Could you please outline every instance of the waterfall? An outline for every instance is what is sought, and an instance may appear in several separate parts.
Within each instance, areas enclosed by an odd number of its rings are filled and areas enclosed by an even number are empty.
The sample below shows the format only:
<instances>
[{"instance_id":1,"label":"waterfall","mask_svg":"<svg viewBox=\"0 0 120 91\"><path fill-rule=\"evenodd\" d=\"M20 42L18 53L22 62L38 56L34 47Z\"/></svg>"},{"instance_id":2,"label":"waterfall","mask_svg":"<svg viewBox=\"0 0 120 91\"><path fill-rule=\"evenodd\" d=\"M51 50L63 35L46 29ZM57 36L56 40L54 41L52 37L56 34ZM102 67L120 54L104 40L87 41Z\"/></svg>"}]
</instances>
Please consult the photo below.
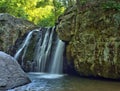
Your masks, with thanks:
<instances>
[{"instance_id":1,"label":"waterfall","mask_svg":"<svg viewBox=\"0 0 120 91\"><path fill-rule=\"evenodd\" d=\"M52 44L52 40L55 26L54 28L53 26L51 33L50 30L52 28L48 28L42 41L42 34L38 42L36 47L35 58L34 58L37 63L37 71L44 72L46 68L45 65L46 67L47 58L48 60L50 53Z\"/></svg>"},{"instance_id":2,"label":"waterfall","mask_svg":"<svg viewBox=\"0 0 120 91\"><path fill-rule=\"evenodd\" d=\"M62 73L63 63L63 55L65 44L65 43L58 39L57 41L57 45L56 49L55 54L53 57L52 63L51 64L50 73L57 73L55 74L60 73Z\"/></svg>"},{"instance_id":3,"label":"waterfall","mask_svg":"<svg viewBox=\"0 0 120 91\"><path fill-rule=\"evenodd\" d=\"M29 33L22 44L22 46L18 49L17 53L14 55L14 58L18 60L19 57L21 54L22 53L22 58L21 59L22 59L22 61L23 61L24 57L26 53L26 50L27 50L30 40L32 38L32 35L35 31L40 31L36 29L36 30L34 30L30 32ZM23 66L23 62L21 62ZM24 51L22 52L22 51Z\"/></svg>"},{"instance_id":4,"label":"waterfall","mask_svg":"<svg viewBox=\"0 0 120 91\"><path fill-rule=\"evenodd\" d=\"M21 54L23 54L21 60L24 65L23 59L24 60L26 53L27 50L29 50L28 45L29 47L29 42L31 41L32 35L34 31L38 31L37 36L38 36L35 44L34 44L35 46L34 55L33 59L29 59L32 60L33 60L34 65L33 64L29 66L33 69L33 66L35 69L31 71L41 72L56 73L54 74L62 73L63 59L63 53L65 44L59 39L55 32L55 27L51 27L53 28L43 28L45 29L41 28L40 30L34 30L30 32L29 33L26 38L21 47L15 55L14 57L17 59L20 55Z\"/></svg>"}]
</instances>

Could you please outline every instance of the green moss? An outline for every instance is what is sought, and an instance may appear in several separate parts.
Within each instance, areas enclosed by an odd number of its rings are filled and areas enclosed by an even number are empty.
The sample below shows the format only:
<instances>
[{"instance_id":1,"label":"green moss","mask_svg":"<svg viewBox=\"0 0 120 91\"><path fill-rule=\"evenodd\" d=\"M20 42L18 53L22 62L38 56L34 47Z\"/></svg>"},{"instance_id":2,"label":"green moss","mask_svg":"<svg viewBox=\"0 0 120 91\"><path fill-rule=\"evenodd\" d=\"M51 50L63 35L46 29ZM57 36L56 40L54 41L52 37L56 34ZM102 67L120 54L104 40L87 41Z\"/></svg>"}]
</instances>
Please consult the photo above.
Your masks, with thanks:
<instances>
[{"instance_id":1,"label":"green moss","mask_svg":"<svg viewBox=\"0 0 120 91\"><path fill-rule=\"evenodd\" d=\"M110 78L117 79L120 77L120 66L119 68L120 62L120 53L119 55L120 49L120 26L120 14L113 1L112 3L113 7L110 7L112 2L108 3L109 1L108 2L90 3L85 4L78 9L76 7L77 12L75 12L75 10L71 13L65 13L65 15L61 16L60 20L57 26L58 28L58 30L57 31L61 39L70 41L69 42L67 48L67 57L70 61L71 57L74 61L74 65L79 74L82 74L86 76L98 76L106 78ZM69 15L72 14L74 18L69 18L66 16L71 16ZM107 8L103 7L105 4ZM59 30L64 29L61 31ZM72 33L72 37L71 35Z\"/></svg>"}]
</instances>

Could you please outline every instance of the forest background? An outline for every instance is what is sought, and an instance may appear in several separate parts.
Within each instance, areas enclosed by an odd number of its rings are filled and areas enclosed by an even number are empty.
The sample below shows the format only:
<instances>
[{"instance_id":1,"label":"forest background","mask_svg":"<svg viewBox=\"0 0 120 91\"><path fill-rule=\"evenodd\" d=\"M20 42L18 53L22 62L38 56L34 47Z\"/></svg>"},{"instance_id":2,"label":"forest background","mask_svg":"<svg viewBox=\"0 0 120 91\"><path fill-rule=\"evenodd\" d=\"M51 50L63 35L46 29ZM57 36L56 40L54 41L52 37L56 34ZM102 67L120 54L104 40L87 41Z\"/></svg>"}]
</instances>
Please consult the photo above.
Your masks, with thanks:
<instances>
[{"instance_id":1,"label":"forest background","mask_svg":"<svg viewBox=\"0 0 120 91\"><path fill-rule=\"evenodd\" d=\"M21 18L26 19L35 23L35 24L43 27L48 26L54 26L56 19L57 21L58 16L62 14L66 8L76 3L74 2L77 0L0 0L0 13L8 13L16 17L20 17Z\"/></svg>"}]
</instances>

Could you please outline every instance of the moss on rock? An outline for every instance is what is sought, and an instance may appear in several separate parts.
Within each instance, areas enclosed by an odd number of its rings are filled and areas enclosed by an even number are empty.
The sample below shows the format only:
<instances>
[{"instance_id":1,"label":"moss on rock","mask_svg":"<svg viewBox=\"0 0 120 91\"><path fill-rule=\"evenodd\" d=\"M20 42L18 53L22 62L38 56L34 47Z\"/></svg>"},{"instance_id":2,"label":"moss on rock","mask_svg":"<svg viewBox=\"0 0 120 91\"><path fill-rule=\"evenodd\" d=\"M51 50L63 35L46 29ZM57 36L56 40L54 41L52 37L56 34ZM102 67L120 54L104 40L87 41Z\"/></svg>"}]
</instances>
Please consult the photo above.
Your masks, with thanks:
<instances>
[{"instance_id":1,"label":"moss on rock","mask_svg":"<svg viewBox=\"0 0 120 91\"><path fill-rule=\"evenodd\" d=\"M119 9L109 8L102 7L107 3L109 3L106 1L104 2L89 2L83 5L78 9L77 6L74 6L69 8L65 11L64 15L60 16L58 20L57 31L60 38L61 39L64 41L68 41L69 42L67 46L67 51L66 53L68 60L72 58L74 62L75 69L80 73L78 74L82 74L86 76L98 76L107 78L118 79L120 78L120 71L119 73L120 67L120 36L120 14ZM119 3L120 3L120 2L116 2Z\"/></svg>"},{"instance_id":2,"label":"moss on rock","mask_svg":"<svg viewBox=\"0 0 120 91\"><path fill-rule=\"evenodd\" d=\"M35 28L37 26L33 24L33 23L26 20L25 20L18 18L15 17L6 13L0 13L0 50L1 50L3 51L11 54L10 51L11 50L13 45L14 45L16 40L20 37L22 36L28 31Z\"/></svg>"}]
</instances>

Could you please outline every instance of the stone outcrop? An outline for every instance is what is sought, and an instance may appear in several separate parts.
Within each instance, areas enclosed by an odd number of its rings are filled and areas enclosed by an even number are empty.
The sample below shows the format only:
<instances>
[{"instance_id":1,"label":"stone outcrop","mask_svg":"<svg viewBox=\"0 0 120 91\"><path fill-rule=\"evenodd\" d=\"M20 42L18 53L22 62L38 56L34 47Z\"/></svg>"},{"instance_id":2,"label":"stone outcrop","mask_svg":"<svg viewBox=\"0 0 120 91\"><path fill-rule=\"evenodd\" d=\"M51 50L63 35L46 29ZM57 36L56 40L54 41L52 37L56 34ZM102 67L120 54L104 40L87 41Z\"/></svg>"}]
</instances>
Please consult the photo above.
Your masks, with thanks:
<instances>
[{"instance_id":1,"label":"stone outcrop","mask_svg":"<svg viewBox=\"0 0 120 91\"><path fill-rule=\"evenodd\" d=\"M30 80L24 72L20 67L20 66L14 58L7 54L1 51L0 52L0 91L7 91L5 90L9 89L23 85L24 85L30 82Z\"/></svg>"},{"instance_id":2,"label":"stone outcrop","mask_svg":"<svg viewBox=\"0 0 120 91\"><path fill-rule=\"evenodd\" d=\"M60 38L68 43L66 50L66 54L68 62L72 62L74 63L74 67L80 75L89 76L102 77L106 78L119 79L120 77L120 30L120 14L119 10L115 5L116 2L108 2L110 1L100 2L96 2L92 1L81 5L79 6L75 5L71 7L68 8L63 15L60 16L57 23L57 32ZM111 4L109 3L112 3L112 6L110 6ZM120 2L117 2L118 3L120 3Z\"/></svg>"},{"instance_id":3,"label":"stone outcrop","mask_svg":"<svg viewBox=\"0 0 120 91\"><path fill-rule=\"evenodd\" d=\"M0 13L0 50L4 51L5 52L9 53L9 51L14 44L15 42L18 38L19 37L23 36L25 32L31 30L36 27L33 23L29 22L29 21L18 18L14 18L16 17L10 15L6 13Z\"/></svg>"}]
</instances>

